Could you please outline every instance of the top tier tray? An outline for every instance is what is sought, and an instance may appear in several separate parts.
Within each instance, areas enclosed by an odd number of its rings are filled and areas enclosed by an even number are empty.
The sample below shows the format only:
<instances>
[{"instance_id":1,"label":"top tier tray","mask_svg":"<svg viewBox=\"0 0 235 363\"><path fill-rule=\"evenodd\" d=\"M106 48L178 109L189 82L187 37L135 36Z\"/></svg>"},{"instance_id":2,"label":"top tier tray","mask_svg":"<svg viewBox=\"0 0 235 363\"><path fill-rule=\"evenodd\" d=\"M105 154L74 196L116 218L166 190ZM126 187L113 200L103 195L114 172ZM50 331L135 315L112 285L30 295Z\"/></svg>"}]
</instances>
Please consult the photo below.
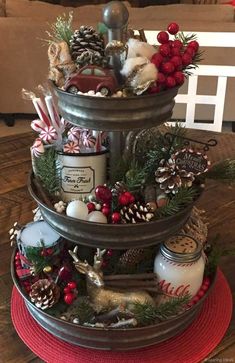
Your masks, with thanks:
<instances>
[{"instance_id":1,"label":"top tier tray","mask_svg":"<svg viewBox=\"0 0 235 363\"><path fill-rule=\"evenodd\" d=\"M58 98L58 105L61 115L72 124L95 130L116 131L121 131L135 129L145 129L160 125L171 117L175 103L174 98L178 92L178 87L173 88L157 94L118 98L114 97L97 97L82 95L74 95L63 91L53 85L54 92Z\"/></svg>"}]
</instances>

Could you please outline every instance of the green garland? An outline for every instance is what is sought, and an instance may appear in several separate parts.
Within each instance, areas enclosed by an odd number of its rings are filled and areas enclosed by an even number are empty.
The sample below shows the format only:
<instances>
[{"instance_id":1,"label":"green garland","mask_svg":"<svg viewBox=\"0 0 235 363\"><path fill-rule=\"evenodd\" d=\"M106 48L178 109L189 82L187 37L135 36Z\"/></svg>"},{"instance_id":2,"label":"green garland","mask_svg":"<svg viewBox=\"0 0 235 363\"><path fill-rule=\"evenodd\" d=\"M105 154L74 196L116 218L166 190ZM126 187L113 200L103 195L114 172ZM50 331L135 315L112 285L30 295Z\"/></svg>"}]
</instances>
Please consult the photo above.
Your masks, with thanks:
<instances>
[{"instance_id":1,"label":"green garland","mask_svg":"<svg viewBox=\"0 0 235 363\"><path fill-rule=\"evenodd\" d=\"M235 181L235 159L227 159L213 166L206 174L206 178L218 180L226 181L230 183L234 183Z\"/></svg>"},{"instance_id":2,"label":"green garland","mask_svg":"<svg viewBox=\"0 0 235 363\"><path fill-rule=\"evenodd\" d=\"M68 17L65 13L61 16L57 17L56 22L50 25L50 31L46 31L47 35L49 36L49 40L45 40L50 43L54 41L56 42L65 41L70 47L70 40L73 34L72 24L73 20L73 12L69 12Z\"/></svg>"},{"instance_id":3,"label":"green garland","mask_svg":"<svg viewBox=\"0 0 235 363\"><path fill-rule=\"evenodd\" d=\"M161 304L156 307L148 303L142 304L136 301L133 306L132 311L134 315L138 322L138 325L145 326L155 322L157 320L164 320L176 315L182 312L187 304L190 300L190 295L184 295L178 298L173 298L166 302Z\"/></svg>"}]
</instances>

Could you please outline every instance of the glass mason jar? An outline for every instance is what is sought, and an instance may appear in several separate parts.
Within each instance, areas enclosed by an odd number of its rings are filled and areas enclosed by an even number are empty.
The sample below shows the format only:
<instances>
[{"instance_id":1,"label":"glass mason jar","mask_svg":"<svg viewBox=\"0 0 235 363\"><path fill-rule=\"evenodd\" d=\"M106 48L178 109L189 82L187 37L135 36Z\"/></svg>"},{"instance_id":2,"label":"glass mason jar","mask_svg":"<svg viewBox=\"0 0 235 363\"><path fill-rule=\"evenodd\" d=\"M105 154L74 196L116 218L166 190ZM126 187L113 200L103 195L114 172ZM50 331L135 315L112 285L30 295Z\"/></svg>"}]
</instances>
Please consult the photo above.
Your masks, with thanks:
<instances>
[{"instance_id":1,"label":"glass mason jar","mask_svg":"<svg viewBox=\"0 0 235 363\"><path fill-rule=\"evenodd\" d=\"M192 296L196 295L202 283L204 274L205 262L202 252L202 245L190 236L184 235L176 235L160 245L160 248L154 262L154 271L157 275L159 288L163 294L174 297L178 297L189 293Z\"/></svg>"}]
</instances>

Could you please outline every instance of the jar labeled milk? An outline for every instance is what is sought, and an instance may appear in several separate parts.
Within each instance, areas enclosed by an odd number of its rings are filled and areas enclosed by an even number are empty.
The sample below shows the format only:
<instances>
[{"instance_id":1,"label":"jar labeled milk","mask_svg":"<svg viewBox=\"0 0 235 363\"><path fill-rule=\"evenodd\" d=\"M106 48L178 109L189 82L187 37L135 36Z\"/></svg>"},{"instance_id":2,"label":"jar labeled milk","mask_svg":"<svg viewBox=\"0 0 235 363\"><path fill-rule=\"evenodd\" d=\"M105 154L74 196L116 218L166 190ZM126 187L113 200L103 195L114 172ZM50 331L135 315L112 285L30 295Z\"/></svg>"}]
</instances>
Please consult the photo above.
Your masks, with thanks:
<instances>
[{"instance_id":1,"label":"jar labeled milk","mask_svg":"<svg viewBox=\"0 0 235 363\"><path fill-rule=\"evenodd\" d=\"M202 255L202 245L197 242L196 240L189 236L185 235L177 235L172 237L160 245L160 248L154 262L154 271L157 275L158 281L158 287L163 294L174 297L178 297L187 294L191 295L193 297L199 290L203 280L205 261Z\"/></svg>"}]
</instances>

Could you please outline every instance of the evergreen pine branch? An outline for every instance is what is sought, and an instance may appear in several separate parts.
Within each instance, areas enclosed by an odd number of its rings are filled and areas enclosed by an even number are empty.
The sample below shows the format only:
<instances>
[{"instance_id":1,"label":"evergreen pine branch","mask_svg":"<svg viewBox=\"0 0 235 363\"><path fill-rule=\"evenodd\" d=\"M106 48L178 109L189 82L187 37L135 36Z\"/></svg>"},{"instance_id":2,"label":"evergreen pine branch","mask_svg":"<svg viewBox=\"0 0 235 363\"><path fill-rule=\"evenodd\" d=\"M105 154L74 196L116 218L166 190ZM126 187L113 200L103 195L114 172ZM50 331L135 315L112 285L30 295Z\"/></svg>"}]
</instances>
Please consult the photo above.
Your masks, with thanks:
<instances>
[{"instance_id":1,"label":"evergreen pine branch","mask_svg":"<svg viewBox=\"0 0 235 363\"><path fill-rule=\"evenodd\" d=\"M156 307L148 303L142 304L138 302L135 302L132 311L139 324L143 326L148 325L155 322L156 319L164 320L168 318L176 315L183 311L184 307L188 303L190 299L190 295L184 295L177 298L173 298L166 302L161 304Z\"/></svg>"},{"instance_id":2,"label":"evergreen pine branch","mask_svg":"<svg viewBox=\"0 0 235 363\"><path fill-rule=\"evenodd\" d=\"M69 12L68 17L67 17L66 13L61 16L57 17L56 22L50 25L50 31L46 31L47 35L49 36L49 40L45 40L50 43L50 42L56 41L55 42L65 41L70 47L70 41L73 34L72 24L73 18L73 12Z\"/></svg>"},{"instance_id":3,"label":"evergreen pine branch","mask_svg":"<svg viewBox=\"0 0 235 363\"><path fill-rule=\"evenodd\" d=\"M35 157L35 164L36 176L40 179L42 184L45 189L49 194L54 195L59 189L59 177L56 168L56 153L55 148L51 147L44 150L46 151L39 157Z\"/></svg>"},{"instance_id":4,"label":"evergreen pine branch","mask_svg":"<svg viewBox=\"0 0 235 363\"><path fill-rule=\"evenodd\" d=\"M227 159L213 166L205 175L206 178L225 181L232 183L234 183L235 181L235 160Z\"/></svg>"},{"instance_id":5,"label":"evergreen pine branch","mask_svg":"<svg viewBox=\"0 0 235 363\"><path fill-rule=\"evenodd\" d=\"M197 40L197 35L194 33L189 34L185 35L183 32L179 32L175 35L175 39L181 40L180 41L184 44L182 45L187 46L189 42Z\"/></svg>"},{"instance_id":6,"label":"evergreen pine branch","mask_svg":"<svg viewBox=\"0 0 235 363\"><path fill-rule=\"evenodd\" d=\"M190 188L183 187L178 190L178 191L169 201L166 205L156 210L156 217L164 217L171 216L177 213L187 205L193 201L197 195L198 194L198 190L197 189L192 187Z\"/></svg>"},{"instance_id":7,"label":"evergreen pine branch","mask_svg":"<svg viewBox=\"0 0 235 363\"><path fill-rule=\"evenodd\" d=\"M143 168L139 167L138 163L134 161L132 161L130 167L130 169L126 172L125 177L125 183L129 191L133 192L142 187L145 182L146 178L146 172Z\"/></svg>"},{"instance_id":8,"label":"evergreen pine branch","mask_svg":"<svg viewBox=\"0 0 235 363\"><path fill-rule=\"evenodd\" d=\"M94 317L94 311L91 305L88 300L79 298L78 303L77 302L74 313L78 317L80 324L89 323Z\"/></svg>"}]
</instances>

